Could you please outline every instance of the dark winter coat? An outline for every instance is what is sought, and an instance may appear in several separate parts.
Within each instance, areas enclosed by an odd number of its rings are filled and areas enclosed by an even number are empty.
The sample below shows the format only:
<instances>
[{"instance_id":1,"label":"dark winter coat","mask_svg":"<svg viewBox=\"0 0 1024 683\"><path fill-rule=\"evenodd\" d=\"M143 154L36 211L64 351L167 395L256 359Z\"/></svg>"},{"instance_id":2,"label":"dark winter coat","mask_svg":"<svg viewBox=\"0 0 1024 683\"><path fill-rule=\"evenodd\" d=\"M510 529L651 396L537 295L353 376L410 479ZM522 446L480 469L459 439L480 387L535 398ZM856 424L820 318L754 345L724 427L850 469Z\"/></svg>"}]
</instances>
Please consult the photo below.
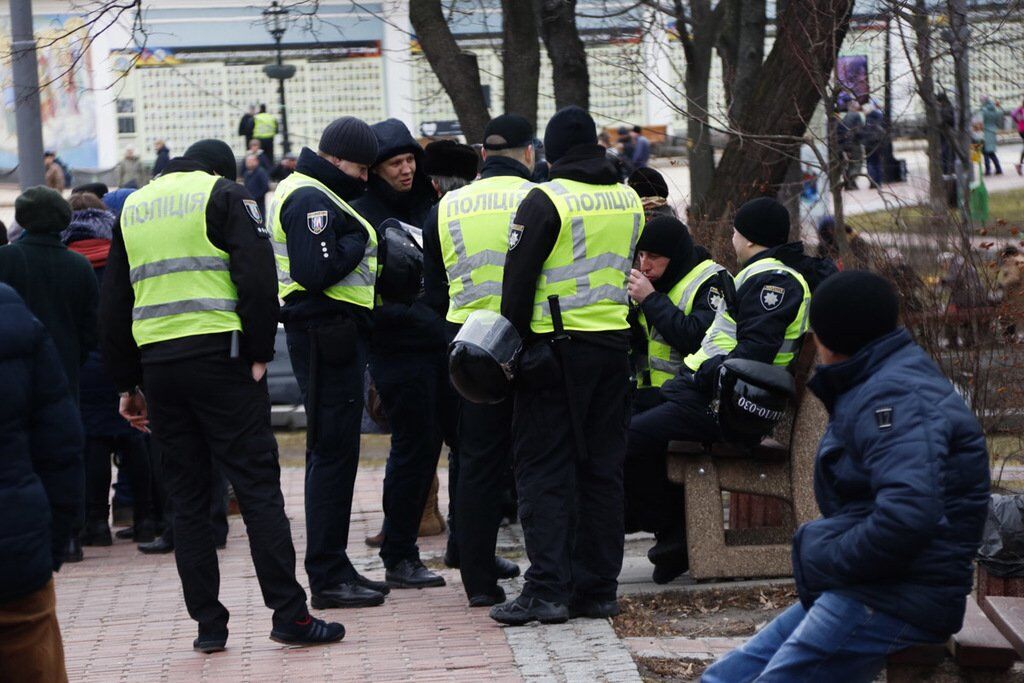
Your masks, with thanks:
<instances>
[{"instance_id":1,"label":"dark winter coat","mask_svg":"<svg viewBox=\"0 0 1024 683\"><path fill-rule=\"evenodd\" d=\"M124 436L136 433L118 412L118 394L102 360L102 353L97 349L91 351L80 370L79 407L86 435L90 437L105 436ZM116 219L111 212L95 209L84 209L73 213L70 226L62 234L62 239L69 249L86 257L93 267L97 282L101 288L109 252L111 236Z\"/></svg>"},{"instance_id":2,"label":"dark winter coat","mask_svg":"<svg viewBox=\"0 0 1024 683\"><path fill-rule=\"evenodd\" d=\"M412 188L407 192L397 192L374 172L370 173L366 194L351 206L378 231L378 242L383 237L378 228L387 218L395 218L411 225L422 228L425 224L430 210L437 200L437 196L423 170L423 151L404 125L393 118L371 126L377 137L379 149L376 164L398 155L411 152L416 158L417 166ZM423 301L422 297L411 304L389 301L380 302L374 310L374 328L370 347L374 353L393 353L443 350L445 343L442 318Z\"/></svg>"},{"instance_id":3,"label":"dark winter coat","mask_svg":"<svg viewBox=\"0 0 1024 683\"><path fill-rule=\"evenodd\" d=\"M0 393L0 439L3 454L0 465L0 604L26 596L43 587L59 567L84 490L82 461L83 441L81 427L54 344L47 331L10 287L0 284Z\"/></svg>"},{"instance_id":4,"label":"dark winter coat","mask_svg":"<svg viewBox=\"0 0 1024 683\"><path fill-rule=\"evenodd\" d=\"M163 172L170 161L170 153L168 148L165 146L157 152L152 171L153 178L159 175Z\"/></svg>"},{"instance_id":5,"label":"dark winter coat","mask_svg":"<svg viewBox=\"0 0 1024 683\"><path fill-rule=\"evenodd\" d=\"M983 431L958 393L927 354L901 329L872 343L846 362L819 368L808 386L824 403L831 417L815 461L815 496L824 518L805 524L795 534L793 546L794 575L802 604L809 606L823 591L835 591L944 638L961 629L966 597L972 589L972 562L981 538L989 500L989 463Z\"/></svg>"},{"instance_id":6,"label":"dark winter coat","mask_svg":"<svg viewBox=\"0 0 1024 683\"><path fill-rule=\"evenodd\" d=\"M98 346L97 311L99 291L91 266L86 258L69 250L62 242L60 233L26 232L17 242L0 248L0 281L12 286L46 328L57 347L64 373L73 397L77 402L79 387L79 369L90 351Z\"/></svg>"},{"instance_id":7,"label":"dark winter coat","mask_svg":"<svg viewBox=\"0 0 1024 683\"><path fill-rule=\"evenodd\" d=\"M245 187L249 193L257 202L261 210L263 209L266 196L270 188L270 181L266 170L262 164L251 170L245 169L241 177Z\"/></svg>"}]
</instances>

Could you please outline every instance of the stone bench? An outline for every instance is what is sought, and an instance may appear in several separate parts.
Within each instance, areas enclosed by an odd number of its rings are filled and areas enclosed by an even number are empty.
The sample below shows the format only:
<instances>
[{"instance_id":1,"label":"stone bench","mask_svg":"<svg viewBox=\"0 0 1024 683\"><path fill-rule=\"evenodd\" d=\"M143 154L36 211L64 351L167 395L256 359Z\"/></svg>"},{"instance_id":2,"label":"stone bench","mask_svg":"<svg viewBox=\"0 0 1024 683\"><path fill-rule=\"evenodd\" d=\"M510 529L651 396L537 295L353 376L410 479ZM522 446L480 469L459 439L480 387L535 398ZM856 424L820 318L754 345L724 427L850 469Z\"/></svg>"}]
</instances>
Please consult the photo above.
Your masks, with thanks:
<instances>
[{"instance_id":1,"label":"stone bench","mask_svg":"<svg viewBox=\"0 0 1024 683\"><path fill-rule=\"evenodd\" d=\"M796 393L788 416L780 423L774 435L752 448L729 443L671 442L667 454L668 477L671 481L684 485L690 574L695 579L778 577L791 575L791 537L797 526L819 516L813 493L813 472L816 449L827 423L827 413L820 402L804 390L814 364L817 347L809 333L805 338L794 367ZM754 528L726 529L724 514L724 491L765 496L782 501L784 509L780 526Z\"/></svg>"}]
</instances>

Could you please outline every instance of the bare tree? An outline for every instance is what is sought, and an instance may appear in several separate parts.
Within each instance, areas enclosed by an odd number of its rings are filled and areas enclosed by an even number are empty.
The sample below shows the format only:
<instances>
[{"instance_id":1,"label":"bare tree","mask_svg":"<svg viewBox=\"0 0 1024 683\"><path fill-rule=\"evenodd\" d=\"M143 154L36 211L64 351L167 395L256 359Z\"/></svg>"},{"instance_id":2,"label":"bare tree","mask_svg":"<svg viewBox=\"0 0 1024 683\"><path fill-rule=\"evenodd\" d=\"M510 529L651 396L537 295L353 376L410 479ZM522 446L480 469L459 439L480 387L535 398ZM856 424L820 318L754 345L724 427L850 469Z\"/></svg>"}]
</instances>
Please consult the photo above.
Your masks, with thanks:
<instances>
[{"instance_id":1,"label":"bare tree","mask_svg":"<svg viewBox=\"0 0 1024 683\"><path fill-rule=\"evenodd\" d=\"M540 60L540 42L538 33L539 11L538 0L502 0L503 40L502 48L503 80L505 111L523 115L536 128L538 101Z\"/></svg>"},{"instance_id":2,"label":"bare tree","mask_svg":"<svg viewBox=\"0 0 1024 683\"><path fill-rule=\"evenodd\" d=\"M726 13L718 45L718 52L723 65L723 76L730 121L735 121L749 102L764 59L764 49L767 21L767 8L765 0L726 0Z\"/></svg>"},{"instance_id":3,"label":"bare tree","mask_svg":"<svg viewBox=\"0 0 1024 683\"><path fill-rule=\"evenodd\" d=\"M589 93L590 83L585 48L576 25L576 0L539 0L541 33L552 67L555 100L557 109L570 105L576 105L589 110Z\"/></svg>"},{"instance_id":4,"label":"bare tree","mask_svg":"<svg viewBox=\"0 0 1024 683\"><path fill-rule=\"evenodd\" d=\"M439 81L451 100L467 142L477 143L482 141L484 129L490 117L484 97L476 56L471 53L462 51L455 39L443 13L440 0L409 0L409 17L421 47Z\"/></svg>"},{"instance_id":5,"label":"bare tree","mask_svg":"<svg viewBox=\"0 0 1024 683\"><path fill-rule=\"evenodd\" d=\"M765 62L750 101L757 105L746 107L737 122L735 134L728 144L718 165L705 201L697 207L697 215L705 221L721 222L738 206L750 198L762 195L775 195L783 181L816 107L825 93L822 83L832 72L839 49L849 28L854 0L808 0L800 3L788 3L778 18L776 41Z\"/></svg>"}]
</instances>

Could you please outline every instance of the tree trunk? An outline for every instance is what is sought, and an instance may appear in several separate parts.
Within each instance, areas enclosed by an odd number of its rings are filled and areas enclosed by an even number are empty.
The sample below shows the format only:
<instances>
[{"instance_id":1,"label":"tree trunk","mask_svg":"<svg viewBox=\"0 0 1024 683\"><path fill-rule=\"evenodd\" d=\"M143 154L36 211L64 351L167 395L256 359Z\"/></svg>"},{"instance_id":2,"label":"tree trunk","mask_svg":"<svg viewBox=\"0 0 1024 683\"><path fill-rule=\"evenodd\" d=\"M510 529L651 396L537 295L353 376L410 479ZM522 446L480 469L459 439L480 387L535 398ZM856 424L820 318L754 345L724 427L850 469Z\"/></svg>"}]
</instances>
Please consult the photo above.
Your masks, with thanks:
<instances>
[{"instance_id":1,"label":"tree trunk","mask_svg":"<svg viewBox=\"0 0 1024 683\"><path fill-rule=\"evenodd\" d=\"M929 175L929 190L930 204L934 215L943 215L946 211L946 191L942 163L941 140L942 121L935 90L933 63L934 59L931 44L931 33L930 16L925 0L915 0L911 18L911 23L915 36L915 50L918 66L916 82L919 94L924 105L927 127L926 133L928 149Z\"/></svg>"},{"instance_id":2,"label":"tree trunk","mask_svg":"<svg viewBox=\"0 0 1024 683\"><path fill-rule=\"evenodd\" d=\"M834 67L837 54L849 27L853 0L808 0L800 3L788 3L779 17L777 38L772 50L764 64L749 102L737 123L738 132L729 143L719 163L699 216L709 223L728 224L728 218L736 207L755 196L775 196L786 175L792 148L802 137L818 103L826 92L824 87Z\"/></svg>"},{"instance_id":3,"label":"tree trunk","mask_svg":"<svg viewBox=\"0 0 1024 683\"><path fill-rule=\"evenodd\" d=\"M739 26L736 69L733 90L734 95L729 110L731 120L739 120L748 104L756 86L764 59L764 50L766 23L766 0L742 0L739 16Z\"/></svg>"},{"instance_id":4,"label":"tree trunk","mask_svg":"<svg viewBox=\"0 0 1024 683\"><path fill-rule=\"evenodd\" d=\"M961 214L965 228L969 228L971 221L969 205L970 181L973 177L974 170L971 160L971 117L968 46L969 28L968 30L966 0L948 0L950 51L954 64L954 79L957 105L955 138L952 146L958 162L956 170L957 183L961 198ZM965 254L970 252L969 238L966 237Z\"/></svg>"},{"instance_id":5,"label":"tree trunk","mask_svg":"<svg viewBox=\"0 0 1024 683\"><path fill-rule=\"evenodd\" d=\"M735 96L734 86L739 58L740 20L741 6L744 0L718 0L724 4L724 17L717 46L717 50L722 66L722 79L727 109L731 112Z\"/></svg>"},{"instance_id":6,"label":"tree trunk","mask_svg":"<svg viewBox=\"0 0 1024 683\"><path fill-rule=\"evenodd\" d=\"M463 133L470 144L482 141L484 128L490 118L483 93L477 61L475 55L461 51L444 17L440 0L409 0L409 17L419 43L435 74L452 102Z\"/></svg>"},{"instance_id":7,"label":"tree trunk","mask_svg":"<svg viewBox=\"0 0 1024 683\"><path fill-rule=\"evenodd\" d=\"M552 65L554 92L557 110L570 105L576 105L589 110L589 75L584 44L579 35L575 19L576 0L540 0L541 34Z\"/></svg>"},{"instance_id":8,"label":"tree trunk","mask_svg":"<svg viewBox=\"0 0 1024 683\"><path fill-rule=\"evenodd\" d=\"M503 20L503 41L502 52L504 99L504 109L506 113L515 113L525 117L536 127L538 102L540 55L538 28L537 0L502 0Z\"/></svg>"}]
</instances>

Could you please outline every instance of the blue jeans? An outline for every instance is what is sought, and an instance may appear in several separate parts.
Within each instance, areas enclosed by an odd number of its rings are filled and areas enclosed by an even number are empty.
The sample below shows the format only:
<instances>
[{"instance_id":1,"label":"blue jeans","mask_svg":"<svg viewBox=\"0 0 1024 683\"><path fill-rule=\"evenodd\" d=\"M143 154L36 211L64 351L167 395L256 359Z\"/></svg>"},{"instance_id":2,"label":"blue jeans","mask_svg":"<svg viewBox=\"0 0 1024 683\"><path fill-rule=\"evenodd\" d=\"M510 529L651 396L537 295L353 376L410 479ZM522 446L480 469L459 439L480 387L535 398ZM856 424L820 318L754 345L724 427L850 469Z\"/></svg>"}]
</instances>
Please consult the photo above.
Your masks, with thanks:
<instances>
[{"instance_id":1,"label":"blue jeans","mask_svg":"<svg viewBox=\"0 0 1024 683\"><path fill-rule=\"evenodd\" d=\"M931 633L868 607L860 602L833 592L826 592L806 611L799 602L790 607L742 646L730 653L707 669L701 679L702 683L717 683L818 681L871 682L884 667L886 655L917 644L943 642L944 637Z\"/></svg>"}]
</instances>

